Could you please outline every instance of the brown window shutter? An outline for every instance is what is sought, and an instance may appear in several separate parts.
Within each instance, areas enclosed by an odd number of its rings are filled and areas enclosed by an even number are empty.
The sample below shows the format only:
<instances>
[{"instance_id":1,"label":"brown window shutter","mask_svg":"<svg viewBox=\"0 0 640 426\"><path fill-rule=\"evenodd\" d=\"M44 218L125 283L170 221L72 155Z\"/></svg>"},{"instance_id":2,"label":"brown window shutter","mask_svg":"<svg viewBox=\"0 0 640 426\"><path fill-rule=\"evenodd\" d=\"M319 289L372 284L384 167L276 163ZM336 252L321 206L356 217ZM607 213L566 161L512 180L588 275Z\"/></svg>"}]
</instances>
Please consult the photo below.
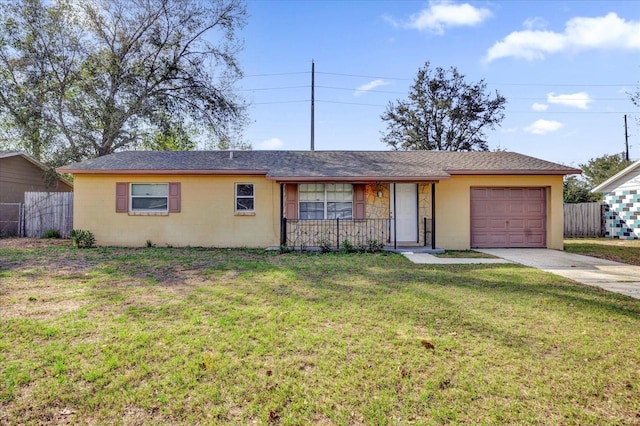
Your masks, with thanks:
<instances>
[{"instance_id":1,"label":"brown window shutter","mask_svg":"<svg viewBox=\"0 0 640 426\"><path fill-rule=\"evenodd\" d=\"M116 182L116 213L127 213L129 210L129 204L128 206L129 198L129 183L125 182Z\"/></svg>"},{"instance_id":2,"label":"brown window shutter","mask_svg":"<svg viewBox=\"0 0 640 426\"><path fill-rule=\"evenodd\" d=\"M365 212L366 199L365 192L365 185L361 184L353 184L353 194L354 198L353 207L353 213L354 219L366 219Z\"/></svg>"},{"instance_id":3,"label":"brown window shutter","mask_svg":"<svg viewBox=\"0 0 640 426\"><path fill-rule=\"evenodd\" d=\"M288 219L298 219L298 184L286 184L285 189L286 204L285 207L285 217Z\"/></svg>"},{"instance_id":4,"label":"brown window shutter","mask_svg":"<svg viewBox=\"0 0 640 426\"><path fill-rule=\"evenodd\" d=\"M169 185L169 209L168 207L169 212L181 212L181 182L170 182Z\"/></svg>"}]
</instances>

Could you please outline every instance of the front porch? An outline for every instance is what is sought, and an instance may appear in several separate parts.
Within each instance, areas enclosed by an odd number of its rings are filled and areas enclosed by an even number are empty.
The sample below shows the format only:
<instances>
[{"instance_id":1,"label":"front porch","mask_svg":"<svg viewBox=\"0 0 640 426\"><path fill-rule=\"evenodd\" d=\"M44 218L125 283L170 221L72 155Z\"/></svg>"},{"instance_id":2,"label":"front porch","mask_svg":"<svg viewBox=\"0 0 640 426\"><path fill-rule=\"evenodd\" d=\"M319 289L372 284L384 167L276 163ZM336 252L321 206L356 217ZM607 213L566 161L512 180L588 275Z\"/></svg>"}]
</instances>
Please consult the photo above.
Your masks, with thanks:
<instances>
[{"instance_id":1,"label":"front porch","mask_svg":"<svg viewBox=\"0 0 640 426\"><path fill-rule=\"evenodd\" d=\"M433 232L433 220L423 217L421 223L417 228L422 231L422 235L416 237L416 241L398 241L394 230L397 225L392 218L382 219L343 219L319 220L306 220L282 218L282 234L281 245L298 250L337 250L347 245L363 249L384 249L390 251L400 251L431 252L436 251L435 244L435 236Z\"/></svg>"}]
</instances>

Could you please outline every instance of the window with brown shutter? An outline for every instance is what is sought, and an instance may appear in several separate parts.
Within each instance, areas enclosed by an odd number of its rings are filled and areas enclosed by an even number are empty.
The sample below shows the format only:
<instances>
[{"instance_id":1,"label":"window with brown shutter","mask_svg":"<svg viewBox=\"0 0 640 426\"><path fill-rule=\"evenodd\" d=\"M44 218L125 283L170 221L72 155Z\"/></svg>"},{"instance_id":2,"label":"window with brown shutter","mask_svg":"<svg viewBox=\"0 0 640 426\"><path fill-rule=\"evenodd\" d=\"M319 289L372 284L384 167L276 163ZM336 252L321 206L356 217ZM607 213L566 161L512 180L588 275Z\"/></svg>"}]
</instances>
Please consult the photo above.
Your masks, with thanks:
<instances>
[{"instance_id":1,"label":"window with brown shutter","mask_svg":"<svg viewBox=\"0 0 640 426\"><path fill-rule=\"evenodd\" d=\"M129 182L116 182L116 213L127 213L129 210Z\"/></svg>"},{"instance_id":2,"label":"window with brown shutter","mask_svg":"<svg viewBox=\"0 0 640 426\"><path fill-rule=\"evenodd\" d=\"M288 219L298 219L298 184L291 184L287 183L285 187L285 195L286 199L285 212L285 217Z\"/></svg>"},{"instance_id":3,"label":"window with brown shutter","mask_svg":"<svg viewBox=\"0 0 640 426\"><path fill-rule=\"evenodd\" d=\"M169 205L168 212L181 212L181 186L180 182L169 182Z\"/></svg>"},{"instance_id":4,"label":"window with brown shutter","mask_svg":"<svg viewBox=\"0 0 640 426\"><path fill-rule=\"evenodd\" d=\"M353 201L354 205L353 207L354 215L354 219L365 219L366 217L365 207L366 203L365 189L365 185L361 184L353 184Z\"/></svg>"}]
</instances>

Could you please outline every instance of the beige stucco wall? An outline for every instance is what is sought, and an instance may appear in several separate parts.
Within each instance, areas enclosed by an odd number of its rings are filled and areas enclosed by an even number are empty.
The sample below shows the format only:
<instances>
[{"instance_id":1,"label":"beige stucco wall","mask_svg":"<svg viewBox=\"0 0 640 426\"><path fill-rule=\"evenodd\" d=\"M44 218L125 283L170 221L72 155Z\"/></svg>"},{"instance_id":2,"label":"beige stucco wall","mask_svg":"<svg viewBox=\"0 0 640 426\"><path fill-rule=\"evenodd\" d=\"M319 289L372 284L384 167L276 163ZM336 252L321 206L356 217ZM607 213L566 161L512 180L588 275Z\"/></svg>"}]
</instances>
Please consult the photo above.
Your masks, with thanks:
<instances>
[{"instance_id":1,"label":"beige stucco wall","mask_svg":"<svg viewBox=\"0 0 640 426\"><path fill-rule=\"evenodd\" d=\"M454 176L450 179L441 181L436 186L436 245L440 248L455 250L464 250L470 248L470 187L547 187L547 248L563 250L563 176L489 176L471 175L469 176Z\"/></svg>"},{"instance_id":2,"label":"beige stucco wall","mask_svg":"<svg viewBox=\"0 0 640 426\"><path fill-rule=\"evenodd\" d=\"M279 215L280 211L279 196L279 185L261 176L181 176L87 175L79 174L75 176L74 228L93 231L98 245L135 246L144 246L148 240L159 246L246 247L266 247L279 245ZM115 212L115 198L116 182L164 183L169 182L181 182L181 212L162 215L133 215ZM255 187L255 215L236 215L234 211L235 196L235 183L253 183Z\"/></svg>"}]
</instances>

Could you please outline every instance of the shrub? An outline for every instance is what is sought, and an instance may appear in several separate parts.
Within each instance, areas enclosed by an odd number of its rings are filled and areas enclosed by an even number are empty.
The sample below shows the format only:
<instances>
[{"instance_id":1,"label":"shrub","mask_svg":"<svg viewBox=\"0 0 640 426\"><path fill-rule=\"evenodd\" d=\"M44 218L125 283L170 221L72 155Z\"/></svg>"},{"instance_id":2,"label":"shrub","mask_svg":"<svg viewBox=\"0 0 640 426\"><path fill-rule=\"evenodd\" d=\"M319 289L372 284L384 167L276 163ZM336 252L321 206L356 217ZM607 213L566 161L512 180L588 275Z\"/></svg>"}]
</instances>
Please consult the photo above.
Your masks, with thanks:
<instances>
[{"instance_id":1,"label":"shrub","mask_svg":"<svg viewBox=\"0 0 640 426\"><path fill-rule=\"evenodd\" d=\"M367 243L366 251L367 251L371 253L375 253L379 252L383 250L385 245L384 243L373 239L369 239Z\"/></svg>"},{"instance_id":2,"label":"shrub","mask_svg":"<svg viewBox=\"0 0 640 426\"><path fill-rule=\"evenodd\" d=\"M73 242L73 245L77 248L91 248L95 247L95 238L94 234L90 231L86 230L78 230L74 229L71 233L71 237Z\"/></svg>"},{"instance_id":3,"label":"shrub","mask_svg":"<svg viewBox=\"0 0 640 426\"><path fill-rule=\"evenodd\" d=\"M332 247L330 242L326 239L321 239L318 244L319 248L321 253L328 253L332 251Z\"/></svg>"},{"instance_id":4,"label":"shrub","mask_svg":"<svg viewBox=\"0 0 640 426\"><path fill-rule=\"evenodd\" d=\"M346 239L341 243L340 252L343 253L353 253L357 251L357 250L351 242L347 239Z\"/></svg>"},{"instance_id":5,"label":"shrub","mask_svg":"<svg viewBox=\"0 0 640 426\"><path fill-rule=\"evenodd\" d=\"M57 239L61 238L61 235L59 231L55 229L49 229L44 233L44 237L49 239L53 239L53 238Z\"/></svg>"}]
</instances>

